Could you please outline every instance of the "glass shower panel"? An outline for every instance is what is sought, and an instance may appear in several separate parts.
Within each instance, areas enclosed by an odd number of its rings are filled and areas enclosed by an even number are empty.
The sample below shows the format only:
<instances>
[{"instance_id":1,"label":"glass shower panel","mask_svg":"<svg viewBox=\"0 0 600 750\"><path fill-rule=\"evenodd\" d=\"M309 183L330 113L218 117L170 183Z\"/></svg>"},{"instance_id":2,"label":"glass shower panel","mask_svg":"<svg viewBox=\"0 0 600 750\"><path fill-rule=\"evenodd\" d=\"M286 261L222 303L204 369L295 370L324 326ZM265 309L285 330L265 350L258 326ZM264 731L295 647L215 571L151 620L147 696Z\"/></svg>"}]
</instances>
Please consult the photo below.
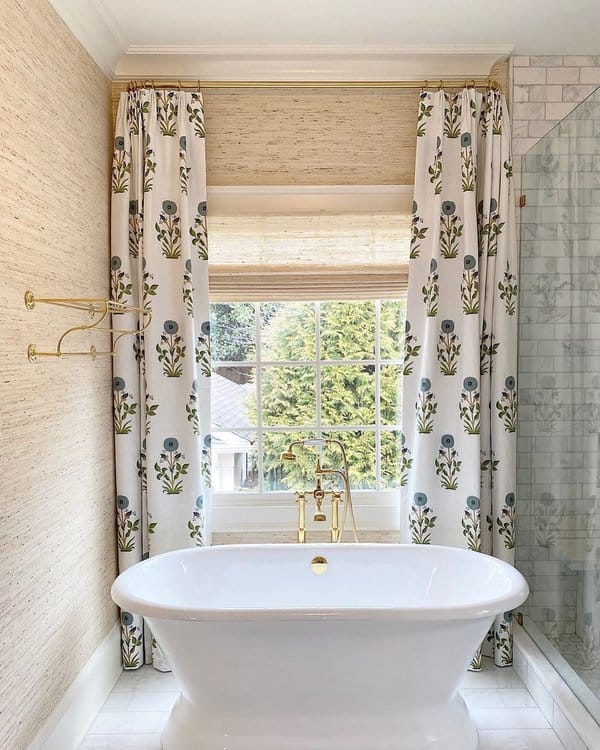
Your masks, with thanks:
<instances>
[{"instance_id":1,"label":"glass shower panel","mask_svg":"<svg viewBox=\"0 0 600 750\"><path fill-rule=\"evenodd\" d=\"M521 242L519 364L520 412L518 466L519 523L517 533L517 565L527 578L532 592L523 610L526 629L600 723L600 529L599 518L600 460L600 90L596 91L522 157L522 180L526 204L521 213Z\"/></svg>"}]
</instances>

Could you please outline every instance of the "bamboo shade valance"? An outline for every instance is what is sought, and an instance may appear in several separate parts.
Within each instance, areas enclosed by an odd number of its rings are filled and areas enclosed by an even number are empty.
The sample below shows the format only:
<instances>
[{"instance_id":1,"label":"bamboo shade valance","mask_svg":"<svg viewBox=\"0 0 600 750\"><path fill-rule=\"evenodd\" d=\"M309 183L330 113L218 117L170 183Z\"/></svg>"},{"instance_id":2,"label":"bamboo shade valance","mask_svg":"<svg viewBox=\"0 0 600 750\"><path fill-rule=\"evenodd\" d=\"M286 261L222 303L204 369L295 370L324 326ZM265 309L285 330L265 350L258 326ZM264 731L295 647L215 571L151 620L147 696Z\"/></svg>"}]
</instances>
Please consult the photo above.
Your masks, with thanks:
<instances>
[{"instance_id":1,"label":"bamboo shade valance","mask_svg":"<svg viewBox=\"0 0 600 750\"><path fill-rule=\"evenodd\" d=\"M410 216L402 213L379 213L302 215L226 216L211 217L209 221L210 272L210 297L216 301L352 299L369 298L394 298L402 295L406 288L410 233Z\"/></svg>"}]
</instances>

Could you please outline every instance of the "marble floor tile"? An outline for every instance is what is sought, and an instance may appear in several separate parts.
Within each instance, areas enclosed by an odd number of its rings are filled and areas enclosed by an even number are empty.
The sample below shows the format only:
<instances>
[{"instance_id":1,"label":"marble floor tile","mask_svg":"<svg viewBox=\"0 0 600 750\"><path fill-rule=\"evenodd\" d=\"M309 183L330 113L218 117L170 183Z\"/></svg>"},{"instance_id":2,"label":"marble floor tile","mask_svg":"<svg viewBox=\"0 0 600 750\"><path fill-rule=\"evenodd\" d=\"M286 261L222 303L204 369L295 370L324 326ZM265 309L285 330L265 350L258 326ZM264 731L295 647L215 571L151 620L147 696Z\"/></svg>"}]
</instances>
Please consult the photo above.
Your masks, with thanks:
<instances>
[{"instance_id":1,"label":"marble floor tile","mask_svg":"<svg viewBox=\"0 0 600 750\"><path fill-rule=\"evenodd\" d=\"M500 729L498 730L479 730L479 736L480 740L478 750L566 750L552 729L531 729L523 730Z\"/></svg>"},{"instance_id":2,"label":"marble floor tile","mask_svg":"<svg viewBox=\"0 0 600 750\"><path fill-rule=\"evenodd\" d=\"M483 672L466 674L461 691L480 732L480 744L478 750L566 750L513 669L496 667L491 660L485 659ZM148 666L134 672L123 672L78 750L160 750L160 733L177 695L176 682L172 674L158 672Z\"/></svg>"},{"instance_id":3,"label":"marble floor tile","mask_svg":"<svg viewBox=\"0 0 600 750\"><path fill-rule=\"evenodd\" d=\"M161 750L161 737L159 733L157 734L140 734L136 735L128 734L112 735L90 734L86 736L78 750Z\"/></svg>"},{"instance_id":4,"label":"marble floor tile","mask_svg":"<svg viewBox=\"0 0 600 750\"><path fill-rule=\"evenodd\" d=\"M90 727L89 734L150 734L160 732L168 716L168 711L148 711L106 710L102 709Z\"/></svg>"}]
</instances>

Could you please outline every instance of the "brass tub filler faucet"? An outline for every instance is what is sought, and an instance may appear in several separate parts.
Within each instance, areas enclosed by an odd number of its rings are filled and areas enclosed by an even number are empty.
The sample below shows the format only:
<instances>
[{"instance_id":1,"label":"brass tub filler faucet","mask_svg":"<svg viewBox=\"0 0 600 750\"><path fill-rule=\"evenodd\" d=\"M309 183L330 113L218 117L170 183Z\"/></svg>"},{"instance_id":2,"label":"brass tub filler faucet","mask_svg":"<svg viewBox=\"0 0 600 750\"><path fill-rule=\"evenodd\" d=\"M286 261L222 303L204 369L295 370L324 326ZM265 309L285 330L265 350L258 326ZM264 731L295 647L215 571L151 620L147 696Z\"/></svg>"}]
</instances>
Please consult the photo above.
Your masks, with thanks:
<instances>
[{"instance_id":1,"label":"brass tub filler faucet","mask_svg":"<svg viewBox=\"0 0 600 750\"><path fill-rule=\"evenodd\" d=\"M295 491L298 507L298 523L297 534L299 543L305 543L307 539L306 520L306 505L310 496L314 500L315 508L313 520L317 522L323 522L328 519L322 505L328 496L331 500L330 537L331 542L338 543L342 540L348 515L350 516L354 542L358 542L357 526L353 508L348 465L346 453L342 442L335 439L309 439L304 440L293 441L281 456L282 460L294 461L297 457L294 451L295 446L322 448L327 445L335 445L339 450L342 461L342 468L330 468L321 466L321 458L317 454L315 470L315 486L313 490ZM335 489L324 490L322 486L322 477L337 477L342 480L343 490ZM344 505L341 524L339 520L339 511L340 504Z\"/></svg>"}]
</instances>

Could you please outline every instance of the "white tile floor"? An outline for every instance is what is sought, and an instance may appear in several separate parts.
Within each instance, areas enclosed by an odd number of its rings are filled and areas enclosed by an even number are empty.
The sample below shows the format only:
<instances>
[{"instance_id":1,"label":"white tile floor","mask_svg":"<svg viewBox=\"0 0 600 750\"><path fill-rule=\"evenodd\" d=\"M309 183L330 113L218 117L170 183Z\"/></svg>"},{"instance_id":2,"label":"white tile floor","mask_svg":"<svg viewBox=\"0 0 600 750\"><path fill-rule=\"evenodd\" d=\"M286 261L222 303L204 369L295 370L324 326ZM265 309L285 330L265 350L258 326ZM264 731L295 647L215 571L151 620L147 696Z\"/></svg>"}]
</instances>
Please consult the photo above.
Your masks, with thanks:
<instances>
[{"instance_id":1,"label":"white tile floor","mask_svg":"<svg viewBox=\"0 0 600 750\"><path fill-rule=\"evenodd\" d=\"M484 672L477 674L466 674L462 693L469 706L480 733L479 750L565 750L563 746L517 675L512 668L497 669L490 660L484 659ZM123 673L78 750L160 750L160 732L177 695L175 678L170 674L162 674L149 667L144 667L140 671Z\"/></svg>"}]
</instances>

